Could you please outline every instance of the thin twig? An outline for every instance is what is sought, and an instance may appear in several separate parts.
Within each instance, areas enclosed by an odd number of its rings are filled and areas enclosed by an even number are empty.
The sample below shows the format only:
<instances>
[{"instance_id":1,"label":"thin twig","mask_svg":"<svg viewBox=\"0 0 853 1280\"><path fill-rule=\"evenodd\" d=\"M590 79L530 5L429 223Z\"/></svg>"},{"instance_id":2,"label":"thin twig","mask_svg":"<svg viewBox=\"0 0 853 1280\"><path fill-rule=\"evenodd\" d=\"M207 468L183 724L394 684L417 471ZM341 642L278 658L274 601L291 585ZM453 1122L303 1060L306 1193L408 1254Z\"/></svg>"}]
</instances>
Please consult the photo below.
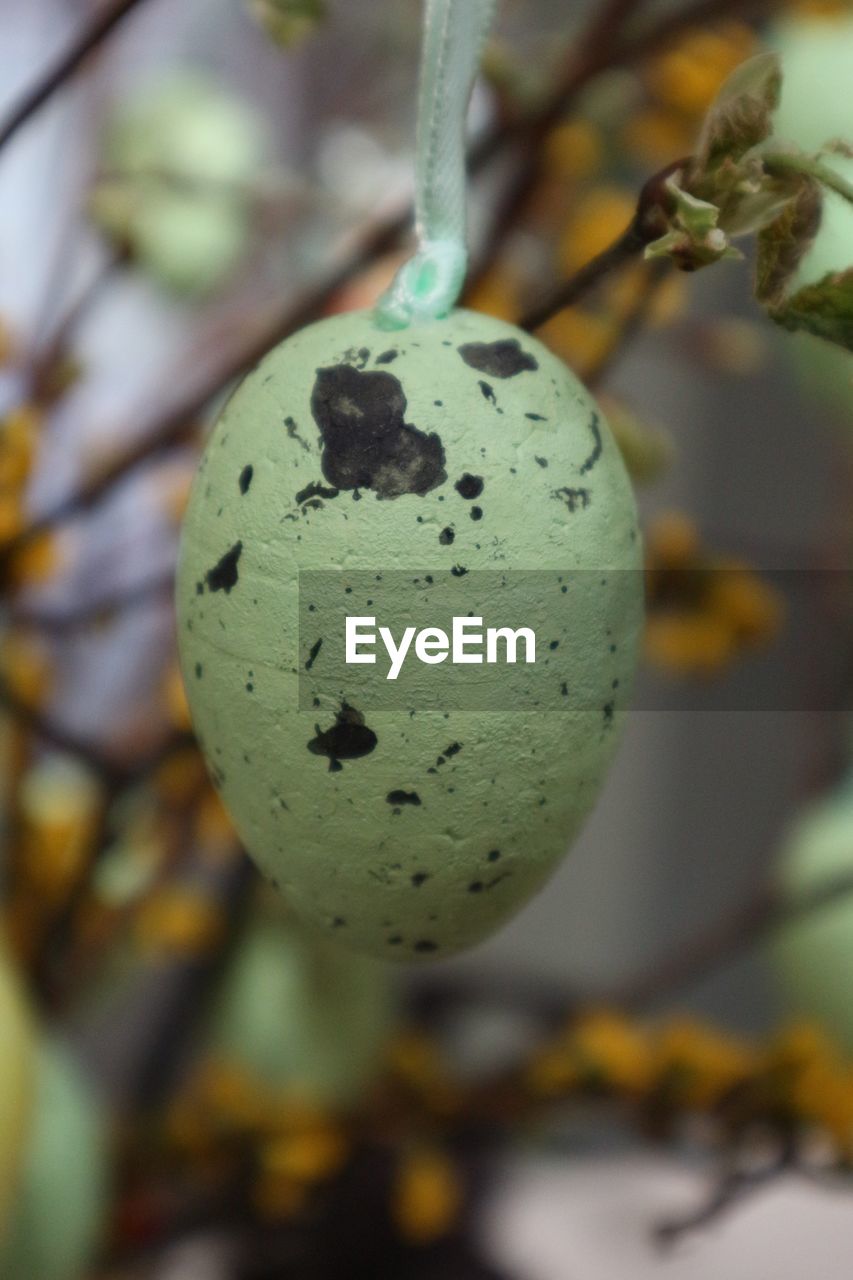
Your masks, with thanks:
<instances>
[{"instance_id":1,"label":"thin twig","mask_svg":"<svg viewBox=\"0 0 853 1280\"><path fill-rule=\"evenodd\" d=\"M704 1227L715 1225L720 1219L750 1196L763 1189L795 1166L795 1151L792 1141L784 1142L777 1158L762 1166L752 1169L735 1166L726 1172L718 1182L707 1202L696 1210L683 1216L664 1220L653 1226L653 1238L659 1245L670 1248L686 1235Z\"/></svg>"},{"instance_id":2,"label":"thin twig","mask_svg":"<svg viewBox=\"0 0 853 1280\"><path fill-rule=\"evenodd\" d=\"M39 80L24 94L0 128L0 151L18 131L70 78L83 62L128 14L140 4L142 0L116 0L113 4L94 16L69 46L43 74Z\"/></svg>"},{"instance_id":3,"label":"thin twig","mask_svg":"<svg viewBox=\"0 0 853 1280\"><path fill-rule=\"evenodd\" d=\"M562 282L520 319L519 327L528 331L536 331L560 312L576 303L604 279L640 254L645 243L637 234L632 224L608 247L587 263L568 280Z\"/></svg>"},{"instance_id":4,"label":"thin twig","mask_svg":"<svg viewBox=\"0 0 853 1280\"><path fill-rule=\"evenodd\" d=\"M665 259L659 259L648 266L644 280L638 293L621 319L614 338L603 353L582 372L582 380L591 390L601 385L611 373L617 362L644 327L658 292L667 276L670 263Z\"/></svg>"},{"instance_id":5,"label":"thin twig","mask_svg":"<svg viewBox=\"0 0 853 1280\"><path fill-rule=\"evenodd\" d=\"M745 902L715 921L704 931L693 933L687 941L677 945L645 973L609 995L608 1002L630 1010L644 1010L706 978L772 933L820 912L853 894L853 872L846 872L823 880L792 898L787 898L774 886L762 886Z\"/></svg>"}]
</instances>

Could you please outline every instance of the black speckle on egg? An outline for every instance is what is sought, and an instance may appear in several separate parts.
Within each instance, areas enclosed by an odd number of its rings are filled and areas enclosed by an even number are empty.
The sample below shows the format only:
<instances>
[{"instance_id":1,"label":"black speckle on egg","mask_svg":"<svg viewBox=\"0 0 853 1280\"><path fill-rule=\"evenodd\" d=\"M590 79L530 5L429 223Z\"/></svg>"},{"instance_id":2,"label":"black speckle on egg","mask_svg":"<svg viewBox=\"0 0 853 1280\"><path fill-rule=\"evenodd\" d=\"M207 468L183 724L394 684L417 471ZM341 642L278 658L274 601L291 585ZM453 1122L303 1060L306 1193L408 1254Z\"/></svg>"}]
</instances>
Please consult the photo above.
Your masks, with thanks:
<instances>
[{"instance_id":1,"label":"black speckle on egg","mask_svg":"<svg viewBox=\"0 0 853 1280\"><path fill-rule=\"evenodd\" d=\"M323 643L322 636L313 644L309 652L309 656L305 664L305 669L310 671L313 666L319 653Z\"/></svg>"},{"instance_id":2,"label":"black speckle on egg","mask_svg":"<svg viewBox=\"0 0 853 1280\"><path fill-rule=\"evenodd\" d=\"M294 500L300 506L309 502L313 499L318 498L330 500L336 498L339 494L340 490L332 487L326 487L316 482L312 482L297 493ZM322 504L314 504L318 506Z\"/></svg>"},{"instance_id":3,"label":"black speckle on egg","mask_svg":"<svg viewBox=\"0 0 853 1280\"><path fill-rule=\"evenodd\" d=\"M296 441L304 451L310 452L310 445L300 435L298 431L297 424L292 416L289 416L284 419L284 423L288 437Z\"/></svg>"},{"instance_id":4,"label":"black speckle on egg","mask_svg":"<svg viewBox=\"0 0 853 1280\"><path fill-rule=\"evenodd\" d=\"M455 577L461 577L467 575L469 571L466 567L459 565L454 565L451 570L451 574Z\"/></svg>"},{"instance_id":5,"label":"black speckle on egg","mask_svg":"<svg viewBox=\"0 0 853 1280\"><path fill-rule=\"evenodd\" d=\"M315 725L315 737L307 743L307 749L313 754L326 756L330 761L329 772L341 771L340 761L361 758L371 753L377 745L378 737L365 723L364 715L344 701L332 727L326 730L321 730L319 725Z\"/></svg>"},{"instance_id":6,"label":"black speckle on egg","mask_svg":"<svg viewBox=\"0 0 853 1280\"><path fill-rule=\"evenodd\" d=\"M479 383L480 390L486 400L491 404L496 405L496 398L494 390L490 384L481 380Z\"/></svg>"},{"instance_id":7,"label":"black speckle on egg","mask_svg":"<svg viewBox=\"0 0 853 1280\"><path fill-rule=\"evenodd\" d=\"M423 803L416 792L407 792L404 790L393 790L386 795L386 802L391 805L400 806L406 805L419 806Z\"/></svg>"},{"instance_id":8,"label":"black speckle on egg","mask_svg":"<svg viewBox=\"0 0 853 1280\"><path fill-rule=\"evenodd\" d=\"M438 950L438 945L434 941L427 939L423 939L415 942L414 946L414 950L419 953L431 953Z\"/></svg>"},{"instance_id":9,"label":"black speckle on egg","mask_svg":"<svg viewBox=\"0 0 853 1280\"><path fill-rule=\"evenodd\" d=\"M589 506L591 497L590 491L585 488L570 488L564 486L552 492L552 497L565 503L570 513L585 509Z\"/></svg>"},{"instance_id":10,"label":"black speckle on egg","mask_svg":"<svg viewBox=\"0 0 853 1280\"><path fill-rule=\"evenodd\" d=\"M478 522L483 516L483 509L479 506L475 505L471 507L470 512L471 519Z\"/></svg>"},{"instance_id":11,"label":"black speckle on egg","mask_svg":"<svg viewBox=\"0 0 853 1280\"><path fill-rule=\"evenodd\" d=\"M195 670L195 675L197 679L201 679L203 674L203 667L200 662L196 662L194 670Z\"/></svg>"},{"instance_id":12,"label":"black speckle on egg","mask_svg":"<svg viewBox=\"0 0 853 1280\"><path fill-rule=\"evenodd\" d=\"M239 488L241 495L245 495L249 491L253 476L253 467L251 464L245 466L241 472L239 479Z\"/></svg>"},{"instance_id":13,"label":"black speckle on egg","mask_svg":"<svg viewBox=\"0 0 853 1280\"><path fill-rule=\"evenodd\" d=\"M441 531L439 535L439 543L442 545L451 545L455 539L455 534L454 529L448 526Z\"/></svg>"},{"instance_id":14,"label":"black speckle on egg","mask_svg":"<svg viewBox=\"0 0 853 1280\"><path fill-rule=\"evenodd\" d=\"M226 552L212 569L207 572L205 579L208 589L212 592L224 591L227 595L236 585L239 577L237 567L243 548L242 541L238 541Z\"/></svg>"},{"instance_id":15,"label":"black speckle on egg","mask_svg":"<svg viewBox=\"0 0 853 1280\"><path fill-rule=\"evenodd\" d=\"M588 426L593 438L594 446L592 451L581 466L580 473L585 474L591 471L602 455L603 449L603 440L601 432L599 415L593 411Z\"/></svg>"},{"instance_id":16,"label":"black speckle on egg","mask_svg":"<svg viewBox=\"0 0 853 1280\"><path fill-rule=\"evenodd\" d=\"M390 349L377 356L376 360L376 364L386 365L391 363L398 357L399 353L397 349Z\"/></svg>"},{"instance_id":17,"label":"black speckle on egg","mask_svg":"<svg viewBox=\"0 0 853 1280\"><path fill-rule=\"evenodd\" d=\"M482 477L468 473L464 473L456 483L455 486L456 491L466 500L472 500L479 497L482 493L484 488L484 481Z\"/></svg>"},{"instance_id":18,"label":"black speckle on egg","mask_svg":"<svg viewBox=\"0 0 853 1280\"><path fill-rule=\"evenodd\" d=\"M411 877L411 882L413 886L417 888L422 886L429 878L429 873L423 872L416 872Z\"/></svg>"},{"instance_id":19,"label":"black speckle on egg","mask_svg":"<svg viewBox=\"0 0 853 1280\"><path fill-rule=\"evenodd\" d=\"M505 339L489 343L469 343L458 347L459 353L466 364L479 371L501 379L513 377L524 371L534 371L539 368L537 360L530 354L523 351L517 339Z\"/></svg>"}]
</instances>

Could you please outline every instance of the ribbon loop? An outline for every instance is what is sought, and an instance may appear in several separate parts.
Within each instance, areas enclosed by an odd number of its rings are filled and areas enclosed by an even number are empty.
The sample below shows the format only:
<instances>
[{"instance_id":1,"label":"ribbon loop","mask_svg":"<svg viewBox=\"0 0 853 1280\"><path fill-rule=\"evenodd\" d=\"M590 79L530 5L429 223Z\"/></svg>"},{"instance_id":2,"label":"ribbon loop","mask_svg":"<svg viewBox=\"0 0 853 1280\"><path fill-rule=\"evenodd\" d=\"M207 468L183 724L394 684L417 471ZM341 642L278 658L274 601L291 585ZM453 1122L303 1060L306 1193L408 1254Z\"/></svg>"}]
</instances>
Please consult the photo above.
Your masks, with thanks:
<instances>
[{"instance_id":1,"label":"ribbon loop","mask_svg":"<svg viewBox=\"0 0 853 1280\"><path fill-rule=\"evenodd\" d=\"M377 303L376 319L383 328L400 329L415 321L445 316L453 308L461 292L467 267L465 125L468 105L483 46L495 10L495 0L426 0L418 111L416 179L416 231L419 246L414 256L399 270L390 288Z\"/></svg>"}]
</instances>

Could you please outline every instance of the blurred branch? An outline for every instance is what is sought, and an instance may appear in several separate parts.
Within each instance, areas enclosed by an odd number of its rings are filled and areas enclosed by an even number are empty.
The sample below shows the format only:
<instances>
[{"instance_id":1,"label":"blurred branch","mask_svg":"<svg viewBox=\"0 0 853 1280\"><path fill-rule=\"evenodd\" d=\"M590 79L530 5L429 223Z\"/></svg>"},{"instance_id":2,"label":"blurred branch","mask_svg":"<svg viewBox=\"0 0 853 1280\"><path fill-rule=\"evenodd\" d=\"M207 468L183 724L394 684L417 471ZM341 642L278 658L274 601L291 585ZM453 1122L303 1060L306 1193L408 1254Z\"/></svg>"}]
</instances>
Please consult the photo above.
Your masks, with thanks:
<instances>
[{"instance_id":1,"label":"blurred branch","mask_svg":"<svg viewBox=\"0 0 853 1280\"><path fill-rule=\"evenodd\" d=\"M9 619L13 626L23 626L37 629L56 636L61 636L86 627L98 625L117 614L159 601L170 605L175 573L169 571L125 588L108 597L87 604L76 610L53 610L11 607Z\"/></svg>"},{"instance_id":2,"label":"blurred branch","mask_svg":"<svg viewBox=\"0 0 853 1280\"><path fill-rule=\"evenodd\" d=\"M784 898L781 891L773 886L760 886L749 899L711 924L704 932L694 930L687 941L677 945L646 972L609 996L608 1001L618 1007L636 1010L652 1006L705 978L772 933L817 913L853 894L853 872L845 872L822 880L793 899Z\"/></svg>"},{"instance_id":3,"label":"blurred branch","mask_svg":"<svg viewBox=\"0 0 853 1280\"><path fill-rule=\"evenodd\" d=\"M82 63L130 12L140 4L142 0L116 0L101 12L95 15L68 47L12 109L8 117L0 126L0 151L18 131L67 81L78 69Z\"/></svg>"},{"instance_id":4,"label":"blurred branch","mask_svg":"<svg viewBox=\"0 0 853 1280\"><path fill-rule=\"evenodd\" d=\"M171 733L162 743L129 765L121 764L101 751L96 745L66 729L20 698L0 676L0 704L29 732L56 750L73 756L93 770L107 786L116 788L140 781L174 753L195 742L194 736L189 733Z\"/></svg>"},{"instance_id":5,"label":"blurred branch","mask_svg":"<svg viewBox=\"0 0 853 1280\"><path fill-rule=\"evenodd\" d=\"M654 1240L662 1246L671 1247L680 1241L683 1236L699 1229L716 1224L725 1214L737 1207L747 1198L784 1174L796 1168L794 1143L790 1139L783 1143L776 1158L756 1168L741 1168L736 1166L728 1170L719 1181L706 1203L691 1213L659 1222L653 1229Z\"/></svg>"}]
</instances>

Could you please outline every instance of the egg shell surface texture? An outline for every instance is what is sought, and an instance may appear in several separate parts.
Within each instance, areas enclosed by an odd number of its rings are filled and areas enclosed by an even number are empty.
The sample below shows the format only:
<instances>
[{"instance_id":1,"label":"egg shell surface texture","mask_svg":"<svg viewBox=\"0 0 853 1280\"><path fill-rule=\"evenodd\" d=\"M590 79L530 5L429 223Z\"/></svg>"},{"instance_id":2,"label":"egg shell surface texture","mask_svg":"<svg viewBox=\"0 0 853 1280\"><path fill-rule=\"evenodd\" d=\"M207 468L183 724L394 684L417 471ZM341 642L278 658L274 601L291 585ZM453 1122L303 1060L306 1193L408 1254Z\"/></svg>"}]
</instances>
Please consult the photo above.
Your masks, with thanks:
<instances>
[{"instance_id":1,"label":"egg shell surface texture","mask_svg":"<svg viewBox=\"0 0 853 1280\"><path fill-rule=\"evenodd\" d=\"M354 1105L379 1070L383 1050L390 1035L392 1005L388 965L350 953L298 925L278 919L268 912L252 920L217 992L210 1013L206 1049L215 1059L244 1067L265 1086L281 1092L289 1100L306 1106L344 1108Z\"/></svg>"},{"instance_id":2,"label":"egg shell surface texture","mask_svg":"<svg viewBox=\"0 0 853 1280\"><path fill-rule=\"evenodd\" d=\"M55 1040L45 1038L37 1050L34 1114L7 1232L0 1246L0 1275L5 1280L79 1280L90 1271L105 1218L108 1201L105 1119L69 1052Z\"/></svg>"},{"instance_id":3,"label":"egg shell surface texture","mask_svg":"<svg viewBox=\"0 0 853 1280\"><path fill-rule=\"evenodd\" d=\"M853 1053L853 993L849 978L853 964L853 901L843 894L837 900L786 924L773 938L770 948L771 960L787 1000L790 1015L820 1023L846 1053ZM829 882L853 874L853 780L848 778L839 788L805 808L791 826L783 842L776 871L776 881L784 899L793 903Z\"/></svg>"},{"instance_id":4,"label":"egg shell surface texture","mask_svg":"<svg viewBox=\"0 0 853 1280\"><path fill-rule=\"evenodd\" d=\"M300 331L266 356L236 390L220 415L194 481L183 534L177 589L179 651L194 723L214 780L247 848L297 914L344 945L392 960L437 959L480 941L506 920L543 884L588 814L614 750L634 673L642 615L641 549L633 493L617 446L601 413L577 379L543 345L503 321L458 309L449 317L393 334L379 329L368 311L336 316ZM489 708L475 710L455 692L444 707L369 705L319 692L324 655L316 635L308 659L299 637L299 574L309 569L374 574L412 569L413 591L423 592L425 575L464 575L479 570L529 574L529 610L554 620L543 637L550 693L542 707L503 706L499 690ZM410 615L382 616L381 604L364 593L352 597L352 615L371 615L399 636ZM566 641L566 573L577 571L584 587ZM305 706L300 678L314 694Z\"/></svg>"}]
</instances>

